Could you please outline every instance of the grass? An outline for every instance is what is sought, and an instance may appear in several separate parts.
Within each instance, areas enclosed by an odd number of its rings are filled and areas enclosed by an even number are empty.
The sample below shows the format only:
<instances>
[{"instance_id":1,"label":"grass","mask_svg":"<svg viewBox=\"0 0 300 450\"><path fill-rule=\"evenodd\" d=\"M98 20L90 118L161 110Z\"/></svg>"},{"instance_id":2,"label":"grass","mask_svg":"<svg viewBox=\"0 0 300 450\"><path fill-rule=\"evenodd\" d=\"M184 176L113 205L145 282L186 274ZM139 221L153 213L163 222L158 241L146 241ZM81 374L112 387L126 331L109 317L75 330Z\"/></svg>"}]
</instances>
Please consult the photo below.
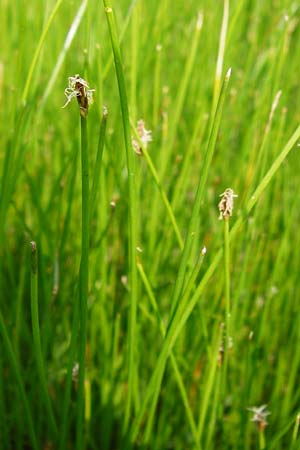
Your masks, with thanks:
<instances>
[{"instance_id":1,"label":"grass","mask_svg":"<svg viewBox=\"0 0 300 450\"><path fill-rule=\"evenodd\" d=\"M0 24L4 39L0 61L1 134L3 143L0 155L0 290L2 294L0 308L0 435L1 449L146 449L156 450L297 449L299 445L300 373L299 232L298 144L300 137L298 62L299 58L299 6L290 0L271 3L255 1L224 0L220 9L210 0L200 3L164 0L156 2L106 0L102 2L39 0L33 5L3 3ZM76 98L63 110L68 77L80 74L96 92L87 117L79 114ZM229 220L218 221L220 194L230 187L238 194ZM142 118L153 139L147 144L136 125ZM264 418L252 413L263 404L272 413ZM141 156L133 150L132 138L139 144Z\"/></svg>"}]
</instances>

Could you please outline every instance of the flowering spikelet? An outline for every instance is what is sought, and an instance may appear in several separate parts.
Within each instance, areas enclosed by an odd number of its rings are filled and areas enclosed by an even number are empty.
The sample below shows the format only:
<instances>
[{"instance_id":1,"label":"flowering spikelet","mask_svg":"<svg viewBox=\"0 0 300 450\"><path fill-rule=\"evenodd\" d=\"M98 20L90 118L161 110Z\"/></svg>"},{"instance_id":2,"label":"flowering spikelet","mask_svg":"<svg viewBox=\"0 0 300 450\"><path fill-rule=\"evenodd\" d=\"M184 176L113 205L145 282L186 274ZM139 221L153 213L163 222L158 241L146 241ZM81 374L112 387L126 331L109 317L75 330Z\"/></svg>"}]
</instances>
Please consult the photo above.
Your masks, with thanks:
<instances>
[{"instance_id":1,"label":"flowering spikelet","mask_svg":"<svg viewBox=\"0 0 300 450\"><path fill-rule=\"evenodd\" d=\"M146 130L144 121L142 119L137 122L137 133L141 142L146 150L148 143L152 141L152 131L148 130ZM134 138L132 138L132 145L134 150L138 155L142 155L142 149L138 141Z\"/></svg>"},{"instance_id":2,"label":"flowering spikelet","mask_svg":"<svg viewBox=\"0 0 300 450\"><path fill-rule=\"evenodd\" d=\"M231 188L227 188L220 196L222 198L218 205L219 211L220 211L219 220L226 219L232 216L232 212L234 204L234 200L232 200L236 197L238 197Z\"/></svg>"},{"instance_id":3,"label":"flowering spikelet","mask_svg":"<svg viewBox=\"0 0 300 450\"><path fill-rule=\"evenodd\" d=\"M260 430L263 431L268 424L266 417L271 414L267 409L267 405L262 405L258 407L253 407L247 408L248 410L249 411L253 413L253 415L251 419L252 422L257 422Z\"/></svg>"},{"instance_id":4,"label":"flowering spikelet","mask_svg":"<svg viewBox=\"0 0 300 450\"><path fill-rule=\"evenodd\" d=\"M79 367L79 363L77 362L76 361L72 369L72 379L74 383L78 383L78 379Z\"/></svg>"},{"instance_id":5,"label":"flowering spikelet","mask_svg":"<svg viewBox=\"0 0 300 450\"><path fill-rule=\"evenodd\" d=\"M85 118L87 116L88 112L89 105L93 103L93 95L94 89L90 89L88 83L82 78L77 74L68 78L68 86L64 92L67 99L66 104L62 107L65 108L69 104L72 99L76 97L79 105L80 111L81 116Z\"/></svg>"}]
</instances>

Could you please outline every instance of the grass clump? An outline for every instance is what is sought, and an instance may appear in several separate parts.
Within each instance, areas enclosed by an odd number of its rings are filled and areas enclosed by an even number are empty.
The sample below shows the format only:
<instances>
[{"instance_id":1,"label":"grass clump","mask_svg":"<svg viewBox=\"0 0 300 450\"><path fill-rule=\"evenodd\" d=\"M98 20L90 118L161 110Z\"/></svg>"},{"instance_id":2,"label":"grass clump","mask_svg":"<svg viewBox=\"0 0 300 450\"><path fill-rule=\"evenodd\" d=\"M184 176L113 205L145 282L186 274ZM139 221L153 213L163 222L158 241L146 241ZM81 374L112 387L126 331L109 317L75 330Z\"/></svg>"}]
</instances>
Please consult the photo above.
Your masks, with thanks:
<instances>
[{"instance_id":1,"label":"grass clump","mask_svg":"<svg viewBox=\"0 0 300 450\"><path fill-rule=\"evenodd\" d=\"M3 345L0 357L0 449L158 449L298 449L299 419L300 317L298 277L299 270L298 143L300 136L299 94L297 64L300 55L298 7L295 2L273 2L272 9L264 2L224 1L219 9L210 0L202 5L181 0L154 2L104 0L100 2L76 1L73 5L53 0L16 8L7 1L2 4L1 27L5 39L0 60L1 132L3 140L0 162L0 267L0 332ZM65 84L68 79L67 108L62 108Z\"/></svg>"}]
</instances>

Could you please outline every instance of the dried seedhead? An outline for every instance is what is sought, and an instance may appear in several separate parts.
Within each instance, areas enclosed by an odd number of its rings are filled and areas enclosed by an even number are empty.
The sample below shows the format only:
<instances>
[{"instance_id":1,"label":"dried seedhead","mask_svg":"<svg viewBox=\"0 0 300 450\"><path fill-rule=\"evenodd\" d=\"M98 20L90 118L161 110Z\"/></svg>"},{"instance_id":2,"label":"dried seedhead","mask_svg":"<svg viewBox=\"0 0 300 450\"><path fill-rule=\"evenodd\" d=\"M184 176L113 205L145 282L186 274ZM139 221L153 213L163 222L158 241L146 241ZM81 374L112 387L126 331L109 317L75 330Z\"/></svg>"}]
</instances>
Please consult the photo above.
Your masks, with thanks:
<instances>
[{"instance_id":1,"label":"dried seedhead","mask_svg":"<svg viewBox=\"0 0 300 450\"><path fill-rule=\"evenodd\" d=\"M144 121L140 119L137 123L137 133L141 142L146 150L148 143L152 141L152 131L148 130L146 130ZM140 156L142 155L143 151L139 142L134 138L132 138L132 145L135 152Z\"/></svg>"},{"instance_id":2,"label":"dried seedhead","mask_svg":"<svg viewBox=\"0 0 300 450\"><path fill-rule=\"evenodd\" d=\"M79 363L77 362L76 361L72 369L72 379L75 384L79 383L78 382L79 367Z\"/></svg>"},{"instance_id":3,"label":"dried seedhead","mask_svg":"<svg viewBox=\"0 0 300 450\"><path fill-rule=\"evenodd\" d=\"M267 405L262 405L258 407L253 407L247 408L248 410L249 411L253 413L253 415L251 419L252 422L256 422L258 425L260 431L264 430L268 424L267 419L266 421L267 416L271 414L271 412L267 410Z\"/></svg>"},{"instance_id":4,"label":"dried seedhead","mask_svg":"<svg viewBox=\"0 0 300 450\"><path fill-rule=\"evenodd\" d=\"M93 95L94 89L90 89L88 83L82 78L77 74L68 78L68 87L64 90L66 98L67 96L67 100L63 108L64 108L69 104L72 99L76 97L80 108L80 113L82 117L86 118L88 111L89 105L93 103Z\"/></svg>"},{"instance_id":5,"label":"dried seedhead","mask_svg":"<svg viewBox=\"0 0 300 450\"><path fill-rule=\"evenodd\" d=\"M219 220L226 219L227 219L232 216L232 214L234 203L234 197L238 197L231 188L227 188L220 196L222 198L218 205L219 211L220 211Z\"/></svg>"}]
</instances>

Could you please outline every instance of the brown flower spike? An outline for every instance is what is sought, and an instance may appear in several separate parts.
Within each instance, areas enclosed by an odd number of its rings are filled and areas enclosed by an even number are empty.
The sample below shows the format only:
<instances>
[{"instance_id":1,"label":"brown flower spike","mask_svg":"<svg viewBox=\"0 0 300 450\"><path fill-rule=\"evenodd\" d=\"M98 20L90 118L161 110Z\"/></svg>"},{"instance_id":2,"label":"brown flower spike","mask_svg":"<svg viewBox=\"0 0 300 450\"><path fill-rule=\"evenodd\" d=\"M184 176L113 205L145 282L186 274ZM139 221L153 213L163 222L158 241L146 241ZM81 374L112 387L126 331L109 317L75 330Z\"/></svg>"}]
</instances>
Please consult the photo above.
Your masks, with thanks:
<instances>
[{"instance_id":1,"label":"brown flower spike","mask_svg":"<svg viewBox=\"0 0 300 450\"><path fill-rule=\"evenodd\" d=\"M218 205L219 211L220 211L219 220L226 219L227 219L232 216L232 214L234 203L234 197L238 197L231 188L227 188L220 196L222 198Z\"/></svg>"},{"instance_id":2,"label":"brown flower spike","mask_svg":"<svg viewBox=\"0 0 300 450\"><path fill-rule=\"evenodd\" d=\"M145 124L143 120L142 119L137 122L137 133L143 146L147 149L148 143L152 141L152 131L145 128ZM134 138L132 138L132 145L135 152L136 152L140 157L143 153L142 149L138 141Z\"/></svg>"},{"instance_id":3,"label":"brown flower spike","mask_svg":"<svg viewBox=\"0 0 300 450\"><path fill-rule=\"evenodd\" d=\"M262 405L258 407L253 407L247 408L248 410L249 411L253 413L253 415L251 419L252 422L256 422L258 425L260 431L264 430L268 424L267 419L266 421L267 416L271 414L267 409L267 405Z\"/></svg>"},{"instance_id":4,"label":"brown flower spike","mask_svg":"<svg viewBox=\"0 0 300 450\"><path fill-rule=\"evenodd\" d=\"M87 117L89 105L93 103L93 95L94 89L90 89L88 83L82 78L77 74L76 75L68 78L69 85L65 90L65 96L67 97L67 101L63 107L63 108L67 106L74 97L76 97L79 105L80 111L80 115L85 118Z\"/></svg>"}]
</instances>

